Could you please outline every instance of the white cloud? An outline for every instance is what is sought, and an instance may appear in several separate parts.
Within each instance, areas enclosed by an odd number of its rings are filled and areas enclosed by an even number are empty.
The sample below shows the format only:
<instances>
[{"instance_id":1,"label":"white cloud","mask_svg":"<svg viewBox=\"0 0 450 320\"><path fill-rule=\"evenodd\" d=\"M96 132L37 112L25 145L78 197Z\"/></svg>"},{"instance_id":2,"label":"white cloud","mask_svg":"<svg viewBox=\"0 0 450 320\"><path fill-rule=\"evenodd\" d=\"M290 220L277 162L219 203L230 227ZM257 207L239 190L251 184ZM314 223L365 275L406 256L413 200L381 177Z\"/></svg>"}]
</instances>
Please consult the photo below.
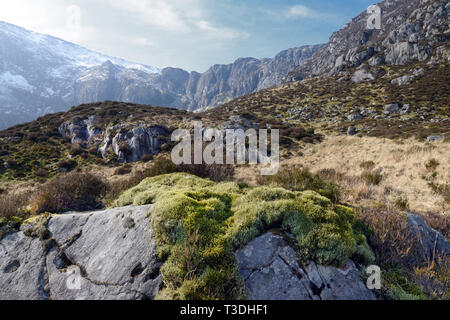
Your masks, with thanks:
<instances>
[{"instance_id":1,"label":"white cloud","mask_svg":"<svg viewBox=\"0 0 450 320\"><path fill-rule=\"evenodd\" d=\"M325 16L325 14L323 14L307 7L303 5L296 5L289 7L286 11L286 16L289 18L301 17L304 18L320 18Z\"/></svg>"},{"instance_id":2,"label":"white cloud","mask_svg":"<svg viewBox=\"0 0 450 320\"><path fill-rule=\"evenodd\" d=\"M178 66L188 69L203 69L209 64L221 62L220 57L229 55L240 39L247 39L250 35L246 32L230 25L223 25L218 21L217 12L212 10L210 0L46 0L0 0L0 20L8 22L40 33L52 35L103 53L159 67ZM77 18L77 7L81 9Z\"/></svg>"},{"instance_id":3,"label":"white cloud","mask_svg":"<svg viewBox=\"0 0 450 320\"><path fill-rule=\"evenodd\" d=\"M216 38L230 39L234 39L238 38L245 39L249 37L250 36L248 33L244 32L237 31L229 28L220 28L213 26L210 22L203 20L199 20L201 21L195 22L196 27L200 30L203 31L210 36Z\"/></svg>"}]
</instances>

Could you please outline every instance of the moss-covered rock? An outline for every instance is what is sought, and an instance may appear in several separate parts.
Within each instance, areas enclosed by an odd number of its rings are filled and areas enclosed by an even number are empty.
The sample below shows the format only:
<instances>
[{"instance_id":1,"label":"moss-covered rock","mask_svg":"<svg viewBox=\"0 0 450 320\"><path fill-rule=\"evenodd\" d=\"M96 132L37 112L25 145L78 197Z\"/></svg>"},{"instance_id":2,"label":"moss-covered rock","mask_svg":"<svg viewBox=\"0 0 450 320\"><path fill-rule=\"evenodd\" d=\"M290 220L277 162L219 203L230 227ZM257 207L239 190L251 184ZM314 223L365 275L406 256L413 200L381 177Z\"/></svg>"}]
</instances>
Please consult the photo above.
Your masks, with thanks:
<instances>
[{"instance_id":1,"label":"moss-covered rock","mask_svg":"<svg viewBox=\"0 0 450 320\"><path fill-rule=\"evenodd\" d=\"M313 260L320 264L342 266L351 257L356 257L358 262L365 263L372 261L373 257L364 237L357 226L353 210L343 206L335 205L328 199L313 191L295 192L280 188L259 187L253 188L235 183L217 183L182 173L175 173L146 179L139 185L123 193L114 204L118 206L152 204L152 226L158 246L159 258L165 262L161 269L165 286L158 298L169 299L237 299L246 297L245 287L238 274L234 251L244 246L258 236L270 230L277 229L288 235L299 256L303 263Z\"/></svg>"}]
</instances>

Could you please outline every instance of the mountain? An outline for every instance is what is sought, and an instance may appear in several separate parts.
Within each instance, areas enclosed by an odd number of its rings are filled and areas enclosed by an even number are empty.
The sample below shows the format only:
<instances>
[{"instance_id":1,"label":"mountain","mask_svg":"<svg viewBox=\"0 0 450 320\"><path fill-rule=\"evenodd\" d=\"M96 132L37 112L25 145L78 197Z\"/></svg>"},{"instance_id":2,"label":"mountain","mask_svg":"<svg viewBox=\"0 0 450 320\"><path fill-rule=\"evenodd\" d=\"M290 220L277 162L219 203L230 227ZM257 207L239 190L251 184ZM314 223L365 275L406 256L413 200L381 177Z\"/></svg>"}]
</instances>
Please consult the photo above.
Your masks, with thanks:
<instances>
[{"instance_id":1,"label":"mountain","mask_svg":"<svg viewBox=\"0 0 450 320\"><path fill-rule=\"evenodd\" d=\"M319 50L305 63L289 74L286 80L295 81L323 74L335 75L344 70L350 68L357 67L367 61L370 66L385 65L402 65L415 61L424 61L429 58L436 44L448 42L449 36L448 12L450 8L450 3L446 1L430 0L386 0L377 4L381 10L381 29L371 29L366 26L370 15L366 10L354 18L340 30L332 34L328 43Z\"/></svg>"},{"instance_id":2,"label":"mountain","mask_svg":"<svg viewBox=\"0 0 450 320\"><path fill-rule=\"evenodd\" d=\"M224 65L216 65L203 74L175 68L162 69L130 62L91 51L79 46L53 37L32 32L4 22L0 22L0 41L2 45L0 49L0 129L31 120L48 113L67 110L73 105L97 101L110 100L169 106L193 111L198 109L216 106L233 98L254 92L258 90L280 84L285 75L296 68L320 48L320 46L308 46L286 50L277 55L274 59L255 59L251 58L239 59L234 64Z\"/></svg>"}]
</instances>

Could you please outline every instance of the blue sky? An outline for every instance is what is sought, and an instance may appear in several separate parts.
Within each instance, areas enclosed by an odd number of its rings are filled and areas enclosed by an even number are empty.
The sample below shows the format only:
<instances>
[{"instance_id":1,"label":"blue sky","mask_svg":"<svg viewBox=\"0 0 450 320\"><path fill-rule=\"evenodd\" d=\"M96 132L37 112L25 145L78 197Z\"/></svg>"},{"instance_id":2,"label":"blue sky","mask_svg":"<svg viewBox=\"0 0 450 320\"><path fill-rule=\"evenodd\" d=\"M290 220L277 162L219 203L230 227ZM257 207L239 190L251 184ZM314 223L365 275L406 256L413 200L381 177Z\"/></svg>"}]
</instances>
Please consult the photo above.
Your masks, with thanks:
<instances>
[{"instance_id":1,"label":"blue sky","mask_svg":"<svg viewBox=\"0 0 450 320\"><path fill-rule=\"evenodd\" d=\"M202 72L212 65L218 63L230 63L240 57L272 57L281 50L297 46L326 42L333 31L337 31L353 17L377 1L371 0L280 0L274 1L262 0L121 0L16 0L0 2L0 19L38 32L53 35L103 53L158 67L174 66Z\"/></svg>"}]
</instances>

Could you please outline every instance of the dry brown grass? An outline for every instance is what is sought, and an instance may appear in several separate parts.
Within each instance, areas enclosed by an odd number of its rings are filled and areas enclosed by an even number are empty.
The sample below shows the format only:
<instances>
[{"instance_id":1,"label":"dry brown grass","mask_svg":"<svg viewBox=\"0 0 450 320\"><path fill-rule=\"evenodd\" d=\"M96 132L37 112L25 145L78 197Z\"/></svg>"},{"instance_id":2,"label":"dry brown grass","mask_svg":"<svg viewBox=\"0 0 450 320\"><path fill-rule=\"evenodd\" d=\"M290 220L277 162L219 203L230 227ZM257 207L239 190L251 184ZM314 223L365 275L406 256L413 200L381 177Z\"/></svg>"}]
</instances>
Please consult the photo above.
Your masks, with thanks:
<instances>
[{"instance_id":1,"label":"dry brown grass","mask_svg":"<svg viewBox=\"0 0 450 320\"><path fill-rule=\"evenodd\" d=\"M445 186L449 184L450 178L450 142L440 142L432 144L411 139L398 141L381 138L368 137L328 136L322 143L314 145L304 145L301 156L297 156L283 162L281 166L292 165L298 165L308 168L314 173L329 169L336 174L329 177L331 181L338 183L344 190L341 201L358 206L364 206L368 204L379 203L399 209L408 209L415 212L422 213L431 212L441 214L450 215L450 204L445 195ZM256 184L257 168L248 166L237 168L236 177L251 184ZM381 180L373 182L372 178L364 175L370 163L370 172L379 172L382 176ZM443 192L437 192L433 185L438 185Z\"/></svg>"}]
</instances>

